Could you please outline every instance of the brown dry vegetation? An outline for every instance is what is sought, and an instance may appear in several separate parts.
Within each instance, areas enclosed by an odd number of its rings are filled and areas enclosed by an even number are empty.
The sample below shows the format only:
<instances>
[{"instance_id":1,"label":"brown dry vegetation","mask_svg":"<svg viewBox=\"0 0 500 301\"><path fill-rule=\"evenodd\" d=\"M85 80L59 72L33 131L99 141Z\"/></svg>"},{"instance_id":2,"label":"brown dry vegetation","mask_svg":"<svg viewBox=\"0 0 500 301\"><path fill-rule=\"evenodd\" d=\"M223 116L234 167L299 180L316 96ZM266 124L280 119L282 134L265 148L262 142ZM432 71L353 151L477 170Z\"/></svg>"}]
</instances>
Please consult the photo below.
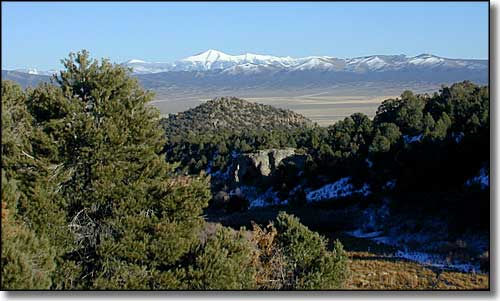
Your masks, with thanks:
<instances>
[{"instance_id":1,"label":"brown dry vegetation","mask_svg":"<svg viewBox=\"0 0 500 301\"><path fill-rule=\"evenodd\" d=\"M432 270L414 262L400 260L396 260L390 257L367 252L348 252L350 260L349 265L351 272L351 276L346 285L346 289L375 290L467 290L488 289L488 284L489 276L486 274L462 273L458 272L441 272L437 270Z\"/></svg>"},{"instance_id":2,"label":"brown dry vegetation","mask_svg":"<svg viewBox=\"0 0 500 301\"><path fill-rule=\"evenodd\" d=\"M339 239L344 245L349 257L349 266L351 273L350 278L346 284L346 289L361 290L487 290L489 287L489 274L466 273L447 271L443 271L435 269L410 261L393 257L392 255L396 249L392 247L382 244L378 244L367 239L358 238L347 235L342 232L338 231L337 232L323 233L330 240L330 247L335 239Z\"/></svg>"}]
</instances>

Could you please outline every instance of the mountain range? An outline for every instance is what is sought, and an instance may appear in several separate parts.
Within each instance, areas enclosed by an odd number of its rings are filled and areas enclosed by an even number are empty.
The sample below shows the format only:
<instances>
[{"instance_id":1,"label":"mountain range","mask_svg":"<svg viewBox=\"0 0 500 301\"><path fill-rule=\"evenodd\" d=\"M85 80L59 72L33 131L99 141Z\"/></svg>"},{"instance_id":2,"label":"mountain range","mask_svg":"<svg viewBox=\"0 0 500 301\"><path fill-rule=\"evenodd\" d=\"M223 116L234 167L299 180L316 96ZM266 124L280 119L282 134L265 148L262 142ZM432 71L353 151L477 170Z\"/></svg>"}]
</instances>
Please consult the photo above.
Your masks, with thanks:
<instances>
[{"instance_id":1,"label":"mountain range","mask_svg":"<svg viewBox=\"0 0 500 301\"><path fill-rule=\"evenodd\" d=\"M487 69L489 63L485 60L457 59L442 58L431 54L423 54L412 57L404 55L376 55L344 59L327 56L313 56L298 58L263 55L249 53L241 55L229 55L220 51L211 49L202 53L179 60L171 63L151 62L135 59L130 60L121 64L133 69L134 74L146 74L177 71L219 71L225 74L250 74L286 71L290 72L301 71L320 71L361 73L411 70L446 69L444 70L463 69L476 71Z\"/></svg>"},{"instance_id":2,"label":"mountain range","mask_svg":"<svg viewBox=\"0 0 500 301\"><path fill-rule=\"evenodd\" d=\"M315 95L329 96L362 95L397 95L407 88L419 92L428 92L437 91L441 85L467 80L480 84L488 84L489 60L471 59L452 59L429 54L423 54L415 56L399 55L375 55L351 58L339 58L328 56L311 56L299 58L254 54L231 55L211 49L204 52L173 62L149 62L138 59L132 59L120 64L132 69L132 73L145 88L155 91L158 99L168 100L205 99L229 95L241 97L265 97ZM18 82L23 86L33 86L42 81L49 81L50 75L56 71L43 71L32 69L2 70L2 79L10 79Z\"/></svg>"}]
</instances>

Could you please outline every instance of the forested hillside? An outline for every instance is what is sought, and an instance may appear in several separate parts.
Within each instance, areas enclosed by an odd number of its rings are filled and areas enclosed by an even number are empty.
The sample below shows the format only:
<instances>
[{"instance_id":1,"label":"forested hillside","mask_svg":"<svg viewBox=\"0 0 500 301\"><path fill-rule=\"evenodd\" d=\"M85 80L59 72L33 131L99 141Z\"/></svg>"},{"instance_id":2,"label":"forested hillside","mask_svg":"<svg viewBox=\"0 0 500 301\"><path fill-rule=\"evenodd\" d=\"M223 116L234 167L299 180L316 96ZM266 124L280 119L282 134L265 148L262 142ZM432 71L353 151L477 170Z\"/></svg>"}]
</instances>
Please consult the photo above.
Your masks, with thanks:
<instances>
[{"instance_id":1,"label":"forested hillside","mask_svg":"<svg viewBox=\"0 0 500 301\"><path fill-rule=\"evenodd\" d=\"M439 233L439 240L460 240L463 235L483 235L482 246L475 249L475 256L480 256L487 248L489 221L489 166L490 160L489 89L466 81L441 88L439 93L419 95L406 90L399 98L384 100L373 120L359 112L329 127L307 126L285 130L279 127L267 130L249 128L243 131L227 129L198 133L188 127L172 136L173 130L165 123L168 140L166 146L167 159L181 163L178 169L195 174L203 170L211 175L212 200L210 208L232 211L279 206L287 208L309 206L348 208L364 212L360 222L353 217L348 228L401 237L419 233L430 239L432 233ZM208 111L198 119L204 120L213 114ZM264 117L254 116L257 121Z\"/></svg>"},{"instance_id":2,"label":"forested hillside","mask_svg":"<svg viewBox=\"0 0 500 301\"><path fill-rule=\"evenodd\" d=\"M213 123L223 123L216 116L220 104L227 100L217 99L185 113L190 116L198 116L191 122L180 122L176 115L162 121L167 134L166 152L168 160L182 163L180 167L192 173L207 169L213 174L218 171L225 172L238 155L269 149L292 148L307 159L303 169L294 174L287 173L286 179L278 176L276 186L286 186L289 192L303 181L302 187L315 187L324 182L333 182L344 177L350 177L357 182L370 184L371 192L386 192L386 186L394 186L391 195L410 194L412 198L424 191L432 194L418 201L419 207L425 207L427 203L435 204L432 196L440 192L459 193L473 189L474 185L465 185L468 179L489 172L489 96L488 87L481 87L469 82L464 82L441 88L441 92L430 95L416 95L409 91L404 92L400 98L383 101L373 121L359 112L331 126L325 128L308 124L287 128L271 121L275 118L270 113L257 111L245 115L250 120L268 119L264 129L259 122L245 127L246 122L239 122L238 106L242 106L242 113L247 105L243 100L233 104L235 108L223 117L234 122L215 131L203 121L209 120ZM441 199L442 209L461 210L467 207L466 203L448 208ZM488 200L480 207L487 211ZM476 217L478 222L482 220L487 226L487 221ZM405 196L405 203L411 204Z\"/></svg>"}]
</instances>

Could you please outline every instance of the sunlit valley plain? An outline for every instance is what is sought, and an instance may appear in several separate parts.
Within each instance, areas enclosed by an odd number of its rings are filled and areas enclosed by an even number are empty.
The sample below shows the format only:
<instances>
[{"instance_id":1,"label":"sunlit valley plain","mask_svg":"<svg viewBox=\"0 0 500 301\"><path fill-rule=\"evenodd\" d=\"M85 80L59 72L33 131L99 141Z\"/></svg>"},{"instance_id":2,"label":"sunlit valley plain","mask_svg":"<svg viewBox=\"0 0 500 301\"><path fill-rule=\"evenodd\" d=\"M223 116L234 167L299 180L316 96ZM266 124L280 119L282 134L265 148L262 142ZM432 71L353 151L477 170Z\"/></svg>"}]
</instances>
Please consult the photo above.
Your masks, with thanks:
<instances>
[{"instance_id":1,"label":"sunlit valley plain","mask_svg":"<svg viewBox=\"0 0 500 301\"><path fill-rule=\"evenodd\" d=\"M346 57L310 54L299 56L227 51L208 48L203 51L157 62L139 57L125 60L102 58L91 51L76 49L62 60L60 69L2 68L2 290L468 290L490 290L490 118L489 59L447 57L422 51L417 54L380 54ZM15 56L9 51L4 60Z\"/></svg>"}]
</instances>

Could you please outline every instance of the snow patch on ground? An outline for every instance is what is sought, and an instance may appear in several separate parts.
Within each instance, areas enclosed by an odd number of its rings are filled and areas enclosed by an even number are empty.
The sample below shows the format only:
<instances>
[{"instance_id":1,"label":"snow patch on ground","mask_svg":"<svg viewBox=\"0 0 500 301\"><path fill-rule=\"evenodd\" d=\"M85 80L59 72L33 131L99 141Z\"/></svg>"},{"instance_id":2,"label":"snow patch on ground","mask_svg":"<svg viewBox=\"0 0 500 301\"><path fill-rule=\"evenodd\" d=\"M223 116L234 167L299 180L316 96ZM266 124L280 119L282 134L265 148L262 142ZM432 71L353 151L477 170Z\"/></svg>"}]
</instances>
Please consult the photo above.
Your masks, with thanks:
<instances>
[{"instance_id":1,"label":"snow patch on ground","mask_svg":"<svg viewBox=\"0 0 500 301\"><path fill-rule=\"evenodd\" d=\"M398 251L394 253L394 257L417 262L423 265L443 269L456 270L464 272L477 272L481 271L479 262L475 261L470 262L458 258L456 259L450 258L449 249L458 246L464 250L477 254L481 254L488 250L489 236L475 233L470 233L454 239L456 242L450 240L449 232L445 223L439 219L431 219L427 221L424 226L410 219L403 219L395 222L390 220L390 199L385 199L382 205L375 206L371 206L363 211L363 222L358 229L344 233L354 237L370 240L378 244L382 244L394 247Z\"/></svg>"},{"instance_id":2,"label":"snow patch on ground","mask_svg":"<svg viewBox=\"0 0 500 301\"><path fill-rule=\"evenodd\" d=\"M287 199L283 201L278 197L277 193L270 188L263 193L259 193L255 187L251 186L242 186L231 192L230 195L234 195L236 194L242 196L249 201L249 209L256 208L260 208L272 206L285 205L289 204Z\"/></svg>"},{"instance_id":3,"label":"snow patch on ground","mask_svg":"<svg viewBox=\"0 0 500 301\"><path fill-rule=\"evenodd\" d=\"M357 230L346 232L347 234L357 238L373 238L378 237L384 232L382 231L377 231L364 233L361 229L357 229Z\"/></svg>"},{"instance_id":4,"label":"snow patch on ground","mask_svg":"<svg viewBox=\"0 0 500 301\"><path fill-rule=\"evenodd\" d=\"M407 144L418 142L422 141L423 135L421 134L414 136L403 135L404 142Z\"/></svg>"},{"instance_id":5,"label":"snow patch on ground","mask_svg":"<svg viewBox=\"0 0 500 301\"><path fill-rule=\"evenodd\" d=\"M472 178L466 181L465 184L468 187L472 186L476 184L480 185L481 189L485 189L489 187L489 174L487 170L488 169L484 167L480 169L479 174L479 175Z\"/></svg>"},{"instance_id":6,"label":"snow patch on ground","mask_svg":"<svg viewBox=\"0 0 500 301\"><path fill-rule=\"evenodd\" d=\"M476 272L481 270L479 264L456 262L452 262L443 255L416 251L411 251L406 248L403 250L399 250L394 253L394 257L408 260L419 263L425 266L429 266L444 269L456 270L464 272ZM384 231L365 232L358 228L357 230L344 232L352 237L369 239L378 243L392 246L401 247L402 245L401 241L388 236L381 236ZM424 239L421 240L424 244Z\"/></svg>"},{"instance_id":7,"label":"snow patch on ground","mask_svg":"<svg viewBox=\"0 0 500 301\"><path fill-rule=\"evenodd\" d=\"M302 185L298 184L300 185L295 186L291 191L290 189L289 195L292 195L296 193L302 189Z\"/></svg>"},{"instance_id":8,"label":"snow patch on ground","mask_svg":"<svg viewBox=\"0 0 500 301\"><path fill-rule=\"evenodd\" d=\"M370 187L367 183L364 184L361 189L355 190L353 185L350 183L351 179L350 177L345 177L333 183L328 184L316 190L311 191L307 193L306 198L307 202L311 203L325 200L334 199L351 196L354 194L360 194L364 196L371 194Z\"/></svg>"},{"instance_id":9,"label":"snow patch on ground","mask_svg":"<svg viewBox=\"0 0 500 301\"><path fill-rule=\"evenodd\" d=\"M208 174L215 178L228 179L233 175L231 173L234 169L234 165L235 163L233 162L230 164L224 169L220 169L214 172L212 169L214 159L218 154L219 153L215 153L210 161L208 162L206 172ZM234 160L235 159L241 154L235 151L231 151L231 156Z\"/></svg>"},{"instance_id":10,"label":"snow patch on ground","mask_svg":"<svg viewBox=\"0 0 500 301\"><path fill-rule=\"evenodd\" d=\"M452 262L449 262L444 256L422 252L406 251L400 251L395 252L394 256L398 258L403 258L412 261L417 262L423 265L435 267L443 269L448 269L457 270L463 272L473 272L480 271L480 268L478 264Z\"/></svg>"},{"instance_id":11,"label":"snow patch on ground","mask_svg":"<svg viewBox=\"0 0 500 301\"><path fill-rule=\"evenodd\" d=\"M389 180L389 182L388 180L384 186L384 188L389 189L387 190L391 190L395 188L396 184L396 180Z\"/></svg>"},{"instance_id":12,"label":"snow patch on ground","mask_svg":"<svg viewBox=\"0 0 500 301\"><path fill-rule=\"evenodd\" d=\"M457 132L459 133L454 132L453 134L452 132L452 137L458 145L461 142L464 137L464 133L462 132Z\"/></svg>"},{"instance_id":13,"label":"snow patch on ground","mask_svg":"<svg viewBox=\"0 0 500 301\"><path fill-rule=\"evenodd\" d=\"M272 191L272 189L268 189L267 191L260 195L259 195L254 199L250 200L249 208L259 208L273 206L282 204L281 200L277 196L276 192Z\"/></svg>"},{"instance_id":14,"label":"snow patch on ground","mask_svg":"<svg viewBox=\"0 0 500 301\"><path fill-rule=\"evenodd\" d=\"M390 212L387 199L383 204L375 206L371 206L364 210L362 214L363 214L364 222L361 227L360 231L361 229L365 233L378 232L382 233L381 231L385 226L390 215ZM381 235L376 235L379 236Z\"/></svg>"},{"instance_id":15,"label":"snow patch on ground","mask_svg":"<svg viewBox=\"0 0 500 301\"><path fill-rule=\"evenodd\" d=\"M373 162L367 158L366 160L365 158L365 162L367 163L368 168L371 168L373 166Z\"/></svg>"}]
</instances>

